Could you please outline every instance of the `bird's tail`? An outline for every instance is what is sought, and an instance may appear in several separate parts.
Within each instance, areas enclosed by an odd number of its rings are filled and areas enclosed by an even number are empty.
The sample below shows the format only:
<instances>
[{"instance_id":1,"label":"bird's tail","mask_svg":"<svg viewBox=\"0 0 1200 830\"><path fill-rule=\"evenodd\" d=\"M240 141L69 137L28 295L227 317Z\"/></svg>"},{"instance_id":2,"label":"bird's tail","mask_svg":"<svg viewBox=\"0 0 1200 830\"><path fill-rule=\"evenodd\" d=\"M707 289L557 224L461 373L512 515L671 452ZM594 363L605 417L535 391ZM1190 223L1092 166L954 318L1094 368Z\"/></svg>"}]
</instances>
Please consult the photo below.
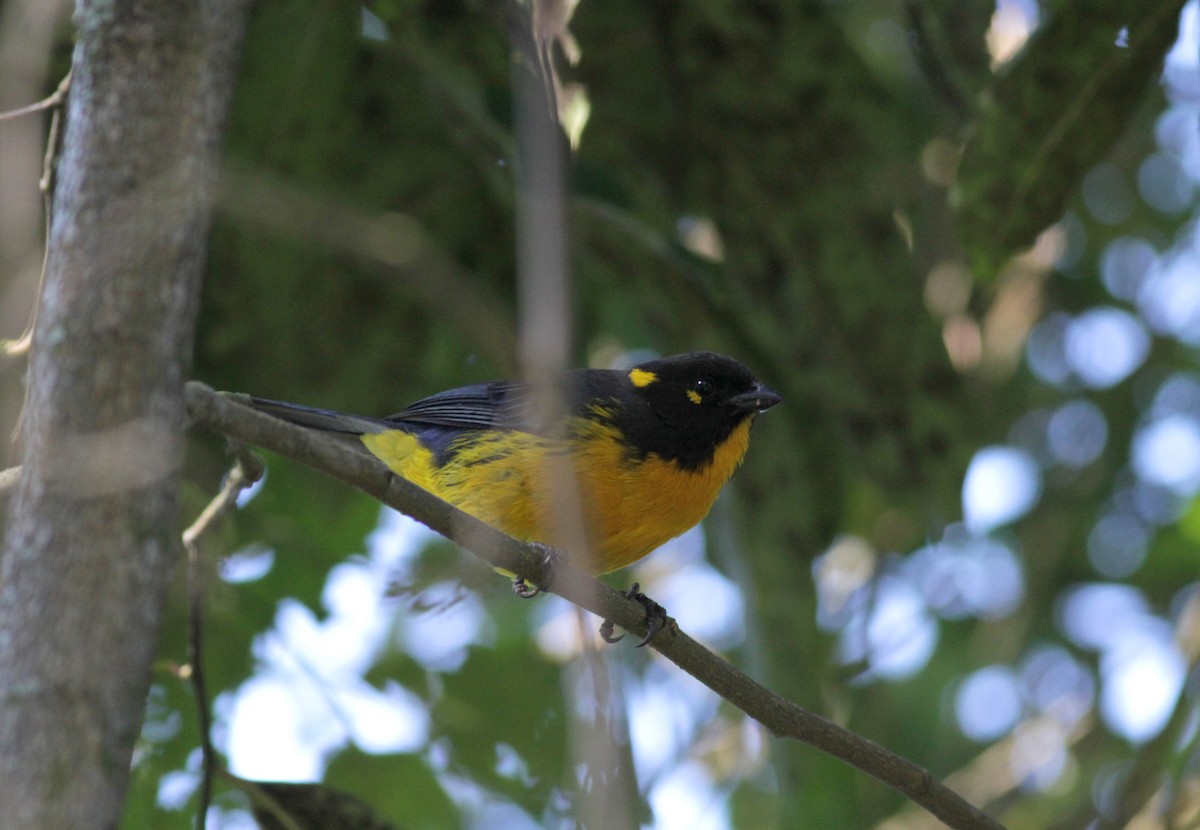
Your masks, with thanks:
<instances>
[{"instance_id":1,"label":"bird's tail","mask_svg":"<svg viewBox=\"0 0 1200 830\"><path fill-rule=\"evenodd\" d=\"M397 429L397 425L388 423L382 420L303 405L250 396L250 403L255 409L298 425L317 430L355 436L367 434L373 434Z\"/></svg>"}]
</instances>

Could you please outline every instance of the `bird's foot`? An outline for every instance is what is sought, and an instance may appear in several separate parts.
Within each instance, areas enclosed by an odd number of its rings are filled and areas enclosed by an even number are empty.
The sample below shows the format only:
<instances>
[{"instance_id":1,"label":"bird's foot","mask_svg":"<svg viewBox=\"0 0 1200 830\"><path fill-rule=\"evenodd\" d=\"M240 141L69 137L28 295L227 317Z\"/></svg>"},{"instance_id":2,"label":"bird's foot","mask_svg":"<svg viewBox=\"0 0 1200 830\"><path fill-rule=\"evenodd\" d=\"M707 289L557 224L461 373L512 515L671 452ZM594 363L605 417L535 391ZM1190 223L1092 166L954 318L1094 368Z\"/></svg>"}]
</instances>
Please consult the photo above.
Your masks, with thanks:
<instances>
[{"instance_id":1,"label":"bird's foot","mask_svg":"<svg viewBox=\"0 0 1200 830\"><path fill-rule=\"evenodd\" d=\"M663 606L641 593L639 584L635 583L628 591L624 592L624 596L637 602L642 605L646 612L646 621L647 633L643 640L638 644L639 649L647 644L671 622ZM612 620L605 619L600 628L600 636L606 642L611 644L622 640L624 635L613 636L614 624Z\"/></svg>"},{"instance_id":2,"label":"bird's foot","mask_svg":"<svg viewBox=\"0 0 1200 830\"><path fill-rule=\"evenodd\" d=\"M514 576L512 579L512 589L514 594L523 599L531 599L542 593L542 589L519 576Z\"/></svg>"},{"instance_id":3,"label":"bird's foot","mask_svg":"<svg viewBox=\"0 0 1200 830\"><path fill-rule=\"evenodd\" d=\"M512 575L512 588L515 595L524 599L530 599L537 596L549 588L553 581L554 571L560 557L560 552L551 547L537 543L530 543L531 547L535 548L541 558L545 574L544 585L537 585L518 575Z\"/></svg>"}]
</instances>

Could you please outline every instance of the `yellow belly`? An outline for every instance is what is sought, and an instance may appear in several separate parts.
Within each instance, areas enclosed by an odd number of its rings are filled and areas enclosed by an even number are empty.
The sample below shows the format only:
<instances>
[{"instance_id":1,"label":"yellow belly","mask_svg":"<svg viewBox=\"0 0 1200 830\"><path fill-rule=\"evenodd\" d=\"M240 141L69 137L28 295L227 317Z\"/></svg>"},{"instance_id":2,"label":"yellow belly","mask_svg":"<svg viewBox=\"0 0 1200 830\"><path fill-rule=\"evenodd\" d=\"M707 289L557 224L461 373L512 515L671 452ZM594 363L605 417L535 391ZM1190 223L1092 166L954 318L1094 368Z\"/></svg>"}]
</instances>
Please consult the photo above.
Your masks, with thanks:
<instances>
[{"instance_id":1,"label":"yellow belly","mask_svg":"<svg viewBox=\"0 0 1200 830\"><path fill-rule=\"evenodd\" d=\"M687 471L652 454L641 460L628 458L611 427L582 419L572 424L576 437L567 443L516 431L467 433L439 467L432 452L411 433L398 431L362 436L363 444L395 472L485 522L518 539L568 547L557 531L564 523L553 519L555 485L551 455L571 460L579 489L588 551L568 551L577 567L598 575L629 565L696 524L708 513L719 492L743 458L749 442L749 418L715 452L712 463L698 471Z\"/></svg>"}]
</instances>

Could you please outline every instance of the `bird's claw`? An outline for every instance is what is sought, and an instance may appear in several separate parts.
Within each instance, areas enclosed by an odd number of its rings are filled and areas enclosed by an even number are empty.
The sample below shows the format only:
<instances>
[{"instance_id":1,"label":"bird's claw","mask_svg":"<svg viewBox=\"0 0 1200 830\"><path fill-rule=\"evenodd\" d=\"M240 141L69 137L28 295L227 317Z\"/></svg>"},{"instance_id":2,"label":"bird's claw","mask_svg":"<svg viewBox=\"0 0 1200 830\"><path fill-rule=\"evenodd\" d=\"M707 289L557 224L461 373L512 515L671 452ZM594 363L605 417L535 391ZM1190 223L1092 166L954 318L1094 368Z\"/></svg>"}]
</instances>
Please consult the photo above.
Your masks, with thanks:
<instances>
[{"instance_id":1,"label":"bird's claw","mask_svg":"<svg viewBox=\"0 0 1200 830\"><path fill-rule=\"evenodd\" d=\"M537 543L530 543L536 548L543 561L544 570L546 575L545 585L536 585L522 577L517 575L512 576L512 588L515 595L523 599L530 599L536 597L549 587L553 580L554 571L559 558L559 552L554 548Z\"/></svg>"},{"instance_id":2,"label":"bird's claw","mask_svg":"<svg viewBox=\"0 0 1200 830\"><path fill-rule=\"evenodd\" d=\"M600 626L599 633L602 639L607 643L614 644L620 641L624 638L624 634L614 636L613 632L614 626L613 620L605 619Z\"/></svg>"},{"instance_id":3,"label":"bird's claw","mask_svg":"<svg viewBox=\"0 0 1200 830\"><path fill-rule=\"evenodd\" d=\"M643 640L638 644L639 649L651 642L658 633L668 626L670 619L662 606L641 592L639 583L635 583L628 591L624 592L624 596L641 604L646 612L646 621L647 633ZM614 624L612 620L605 619L600 628L600 636L606 642L611 644L620 641L625 635L613 636Z\"/></svg>"},{"instance_id":4,"label":"bird's claw","mask_svg":"<svg viewBox=\"0 0 1200 830\"><path fill-rule=\"evenodd\" d=\"M525 599L531 599L542 593L542 589L519 576L512 577L512 589L514 594L520 598Z\"/></svg>"}]
</instances>

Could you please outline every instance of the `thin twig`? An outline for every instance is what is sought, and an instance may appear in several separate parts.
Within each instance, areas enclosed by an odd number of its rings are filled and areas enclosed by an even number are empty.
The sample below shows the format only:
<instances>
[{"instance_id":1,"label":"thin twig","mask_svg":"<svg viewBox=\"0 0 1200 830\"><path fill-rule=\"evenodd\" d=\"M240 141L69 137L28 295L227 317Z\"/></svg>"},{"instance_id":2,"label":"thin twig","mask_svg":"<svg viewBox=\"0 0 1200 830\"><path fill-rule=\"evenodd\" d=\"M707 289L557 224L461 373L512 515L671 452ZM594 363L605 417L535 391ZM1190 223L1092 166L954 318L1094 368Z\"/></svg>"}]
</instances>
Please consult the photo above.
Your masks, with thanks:
<instances>
[{"instance_id":1,"label":"thin twig","mask_svg":"<svg viewBox=\"0 0 1200 830\"><path fill-rule=\"evenodd\" d=\"M202 774L196 825L198 830L204 830L207 812L212 798L214 773L217 767L217 758L211 739L211 719L203 661L203 637L202 614L204 592L200 566L199 538L235 505L238 495L261 478L263 473L263 462L260 458L247 451L244 445L236 441L231 441L235 462L226 477L221 489L191 526L184 531L182 538L188 554L188 588L189 598L188 643L189 677L195 698L202 753Z\"/></svg>"},{"instance_id":2,"label":"thin twig","mask_svg":"<svg viewBox=\"0 0 1200 830\"><path fill-rule=\"evenodd\" d=\"M57 107L64 101L70 84L71 75L69 71L55 91L45 98L37 102L11 110L0 112L0 122L40 112Z\"/></svg>"},{"instance_id":3,"label":"thin twig","mask_svg":"<svg viewBox=\"0 0 1200 830\"><path fill-rule=\"evenodd\" d=\"M54 180L54 163L60 147L62 114L72 80L72 74L69 70L53 94L46 101L53 100L54 109L48 134L47 147L43 162L43 174L39 182L39 187L48 199L52 196ZM49 204L47 204L46 223L49 229Z\"/></svg>"},{"instance_id":4,"label":"thin twig","mask_svg":"<svg viewBox=\"0 0 1200 830\"><path fill-rule=\"evenodd\" d=\"M301 462L359 489L430 527L496 567L513 573L639 635L645 635L645 607L572 567L562 553L548 552L544 546L519 542L456 508L410 482L396 477L370 456L314 432L284 422L240 404L237 395L221 394L198 382L189 382L184 393L193 422ZM778 736L798 740L853 765L915 801L954 830L1003 830L1001 825L934 778L925 769L883 747L779 696L708 650L670 622L649 645Z\"/></svg>"},{"instance_id":5,"label":"thin twig","mask_svg":"<svg viewBox=\"0 0 1200 830\"><path fill-rule=\"evenodd\" d=\"M31 347L32 335L36 323L37 311L48 260L52 205L54 163L60 147L61 125L64 104L71 85L72 75L69 71L52 94L36 104L0 115L0 121L30 111L40 111L49 108L53 109L43 161L43 174L38 184L43 196L45 247L37 290L27 326L20 337L0 341L0 349L6 358L14 358L26 355Z\"/></svg>"}]
</instances>

